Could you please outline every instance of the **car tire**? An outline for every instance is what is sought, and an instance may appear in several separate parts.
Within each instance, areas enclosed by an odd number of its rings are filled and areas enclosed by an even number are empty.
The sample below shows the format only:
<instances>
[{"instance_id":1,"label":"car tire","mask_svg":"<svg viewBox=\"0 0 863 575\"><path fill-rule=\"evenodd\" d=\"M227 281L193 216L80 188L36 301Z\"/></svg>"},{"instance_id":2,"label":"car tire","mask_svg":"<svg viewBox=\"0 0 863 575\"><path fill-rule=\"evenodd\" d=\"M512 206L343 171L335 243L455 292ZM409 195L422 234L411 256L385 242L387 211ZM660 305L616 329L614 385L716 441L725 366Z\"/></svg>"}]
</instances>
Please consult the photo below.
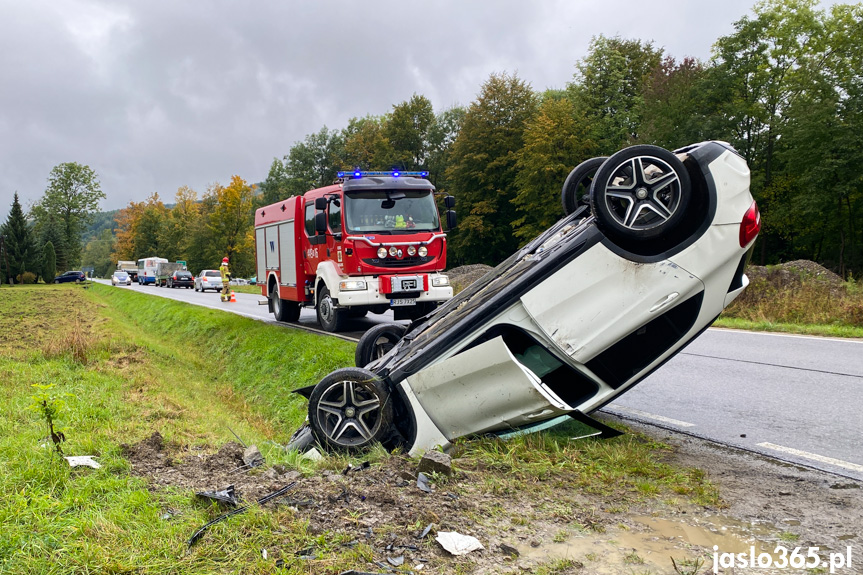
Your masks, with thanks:
<instances>
[{"instance_id":1,"label":"car tire","mask_svg":"<svg viewBox=\"0 0 863 575\"><path fill-rule=\"evenodd\" d=\"M670 237L685 217L692 193L692 187L687 170L675 154L657 146L647 145L637 145L622 150L609 157L597 171L590 189L590 203L598 227L612 240L620 239L626 242L634 240L651 240Z\"/></svg>"},{"instance_id":2,"label":"car tire","mask_svg":"<svg viewBox=\"0 0 863 575\"><path fill-rule=\"evenodd\" d=\"M373 361L382 357L391 350L407 331L407 327L401 324L395 323L385 323L376 325L364 333L358 341L355 353L355 363L357 367L364 367Z\"/></svg>"},{"instance_id":3,"label":"car tire","mask_svg":"<svg viewBox=\"0 0 863 575\"><path fill-rule=\"evenodd\" d=\"M575 212L580 205L589 205L589 197L590 187L598 169L608 158L606 157L596 157L587 160L576 166L570 173L564 182L561 194L561 199L565 215L569 215Z\"/></svg>"},{"instance_id":4,"label":"car tire","mask_svg":"<svg viewBox=\"0 0 863 575\"><path fill-rule=\"evenodd\" d=\"M278 294L278 291L274 291L270 294L270 298L272 301L272 307L275 319L281 322L295 322L299 319L300 313L300 307L298 303L288 300L281 299Z\"/></svg>"},{"instance_id":5,"label":"car tire","mask_svg":"<svg viewBox=\"0 0 863 575\"><path fill-rule=\"evenodd\" d=\"M319 293L316 309L318 322L325 331L333 333L340 331L343 327L345 315L344 310L337 309L328 289L326 286L322 286Z\"/></svg>"},{"instance_id":6,"label":"car tire","mask_svg":"<svg viewBox=\"0 0 863 575\"><path fill-rule=\"evenodd\" d=\"M58 280L54 280L54 284L60 284L60 281Z\"/></svg>"},{"instance_id":7,"label":"car tire","mask_svg":"<svg viewBox=\"0 0 863 575\"><path fill-rule=\"evenodd\" d=\"M309 422L315 437L322 446L344 451L363 449L383 440L391 434L394 411L390 393L385 383L370 371L359 368L343 368L330 373L315 386L309 398Z\"/></svg>"}]
</instances>

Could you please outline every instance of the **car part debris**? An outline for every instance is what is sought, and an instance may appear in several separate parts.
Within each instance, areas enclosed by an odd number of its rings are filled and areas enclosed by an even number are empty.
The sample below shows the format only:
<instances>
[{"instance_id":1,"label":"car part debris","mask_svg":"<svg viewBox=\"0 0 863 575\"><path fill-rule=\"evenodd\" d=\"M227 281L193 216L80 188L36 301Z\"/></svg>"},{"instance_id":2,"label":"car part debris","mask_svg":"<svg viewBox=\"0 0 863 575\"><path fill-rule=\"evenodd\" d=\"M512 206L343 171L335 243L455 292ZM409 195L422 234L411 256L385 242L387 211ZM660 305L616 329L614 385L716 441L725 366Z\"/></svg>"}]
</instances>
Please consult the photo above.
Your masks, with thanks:
<instances>
[{"instance_id":1,"label":"car part debris","mask_svg":"<svg viewBox=\"0 0 863 575\"><path fill-rule=\"evenodd\" d=\"M348 464L346 468L342 471L342 475L347 475L351 472L361 471L370 468L370 461L365 461L357 466L353 466L352 464Z\"/></svg>"},{"instance_id":2,"label":"car part debris","mask_svg":"<svg viewBox=\"0 0 863 575\"><path fill-rule=\"evenodd\" d=\"M69 463L70 467L86 466L92 468L97 469L101 468L101 465L93 459L96 456L67 456L63 458Z\"/></svg>"},{"instance_id":3,"label":"car part debris","mask_svg":"<svg viewBox=\"0 0 863 575\"><path fill-rule=\"evenodd\" d=\"M426 526L418 537L420 539L424 539L429 533L433 527L434 523L431 523Z\"/></svg>"},{"instance_id":4,"label":"car part debris","mask_svg":"<svg viewBox=\"0 0 863 575\"><path fill-rule=\"evenodd\" d=\"M247 446L237 433L236 433L228 426L226 426L228 429L234 436L245 449Z\"/></svg>"},{"instance_id":5,"label":"car part debris","mask_svg":"<svg viewBox=\"0 0 863 575\"><path fill-rule=\"evenodd\" d=\"M263 456L256 445L249 445L244 451L243 456L243 460L245 464L251 467L258 467L264 464L265 460Z\"/></svg>"},{"instance_id":6,"label":"car part debris","mask_svg":"<svg viewBox=\"0 0 863 575\"><path fill-rule=\"evenodd\" d=\"M416 484L419 489L427 493L432 493L432 489L430 485L430 481L428 477L425 473L419 473L417 476L417 482Z\"/></svg>"},{"instance_id":7,"label":"car part debris","mask_svg":"<svg viewBox=\"0 0 863 575\"><path fill-rule=\"evenodd\" d=\"M217 491L208 491L196 492L196 496L205 499L209 499L235 507L240 503L236 495L233 483L223 490Z\"/></svg>"},{"instance_id":8,"label":"car part debris","mask_svg":"<svg viewBox=\"0 0 863 575\"><path fill-rule=\"evenodd\" d=\"M451 554L456 556L465 555L473 551L484 549L483 545L475 538L471 536L465 535L455 532L438 532L435 538L442 547Z\"/></svg>"},{"instance_id":9,"label":"car part debris","mask_svg":"<svg viewBox=\"0 0 863 575\"><path fill-rule=\"evenodd\" d=\"M196 531L190 538L187 543L188 548L193 546L204 534L211 526L220 522L232 516L244 512L252 506L250 504L233 510L226 513L209 522ZM292 482L281 489L264 496L257 500L255 504L261 505L275 499L283 496L296 486L297 482Z\"/></svg>"},{"instance_id":10,"label":"car part debris","mask_svg":"<svg viewBox=\"0 0 863 575\"><path fill-rule=\"evenodd\" d=\"M401 566L404 562L404 555L400 555L396 557L388 557L386 558L387 562L396 567L397 567Z\"/></svg>"}]
</instances>

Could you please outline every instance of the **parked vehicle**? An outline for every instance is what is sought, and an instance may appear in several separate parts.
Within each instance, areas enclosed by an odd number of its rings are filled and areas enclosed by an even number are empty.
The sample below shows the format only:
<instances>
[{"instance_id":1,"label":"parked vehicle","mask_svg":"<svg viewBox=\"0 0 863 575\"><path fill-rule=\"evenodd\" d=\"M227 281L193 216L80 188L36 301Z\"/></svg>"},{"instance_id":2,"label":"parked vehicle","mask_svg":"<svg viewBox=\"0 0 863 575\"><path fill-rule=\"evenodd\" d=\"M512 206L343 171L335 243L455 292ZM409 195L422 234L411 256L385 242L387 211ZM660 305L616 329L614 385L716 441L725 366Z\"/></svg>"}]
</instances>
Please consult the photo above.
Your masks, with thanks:
<instances>
[{"instance_id":1,"label":"parked vehicle","mask_svg":"<svg viewBox=\"0 0 863 575\"><path fill-rule=\"evenodd\" d=\"M169 261L165 258L153 257L139 259L137 263L138 267L138 278L137 278L139 285L156 284L157 266L160 263L166 263Z\"/></svg>"},{"instance_id":2,"label":"parked vehicle","mask_svg":"<svg viewBox=\"0 0 863 575\"><path fill-rule=\"evenodd\" d=\"M68 271L54 278L54 283L56 284L72 282L79 283L87 280L86 275L81 271Z\"/></svg>"},{"instance_id":3,"label":"parked vehicle","mask_svg":"<svg viewBox=\"0 0 863 575\"><path fill-rule=\"evenodd\" d=\"M187 288L193 288L195 285L195 279L191 272L184 270L178 270L168 277L167 282L167 288L177 288L182 287Z\"/></svg>"},{"instance_id":4,"label":"parked vehicle","mask_svg":"<svg viewBox=\"0 0 863 575\"><path fill-rule=\"evenodd\" d=\"M186 268L184 263L178 262L160 262L156 264L155 271L156 275L155 284L158 287L163 287L168 285L168 280L172 277L175 272L185 270Z\"/></svg>"},{"instance_id":5,"label":"parked vehicle","mask_svg":"<svg viewBox=\"0 0 863 575\"><path fill-rule=\"evenodd\" d=\"M195 277L194 281L195 291L205 292L206 290L211 289L215 291L220 291L222 288L221 274L219 270L203 270Z\"/></svg>"},{"instance_id":6,"label":"parked vehicle","mask_svg":"<svg viewBox=\"0 0 863 575\"><path fill-rule=\"evenodd\" d=\"M241 278L233 278L229 281L229 285L243 286L248 285L249 285L249 281L245 279Z\"/></svg>"},{"instance_id":7,"label":"parked vehicle","mask_svg":"<svg viewBox=\"0 0 863 575\"><path fill-rule=\"evenodd\" d=\"M116 270L112 275L111 281L112 285L116 286L121 285L131 285L132 281L130 276L127 272L120 270Z\"/></svg>"},{"instance_id":8,"label":"parked vehicle","mask_svg":"<svg viewBox=\"0 0 863 575\"><path fill-rule=\"evenodd\" d=\"M137 262L133 261L124 261L122 260L117 262L117 267L115 268L119 271L123 271L127 273L133 282L137 282L138 267Z\"/></svg>"},{"instance_id":9,"label":"parked vehicle","mask_svg":"<svg viewBox=\"0 0 863 575\"><path fill-rule=\"evenodd\" d=\"M367 332L357 345L357 366L336 370L315 385L297 391L308 397L308 427L296 436L295 447L314 437L321 445L338 449L359 449L376 442L403 447L412 455L439 446L447 448L455 438L471 434L534 430L571 417L590 422L587 415L636 385L703 332L749 283L744 271L760 228L760 215L749 189L750 174L745 160L726 143L704 142L672 152L653 146L636 146L578 165L564 184L563 199L567 216L436 311L407 327L388 323ZM582 198L588 192L590 211Z\"/></svg>"},{"instance_id":10,"label":"parked vehicle","mask_svg":"<svg viewBox=\"0 0 863 575\"><path fill-rule=\"evenodd\" d=\"M262 294L268 298L270 310L279 321L297 321L302 307L316 308L319 323L326 331L339 332L348 317L362 317L369 312L380 313L393 309L396 319L415 319L423 316L453 296L448 277L442 273L446 266L446 234L442 232L440 220L434 197L435 187L422 177L426 172L356 172L339 173L338 183L258 209L255 218L257 280ZM448 227L455 226L454 197L445 198Z\"/></svg>"}]
</instances>

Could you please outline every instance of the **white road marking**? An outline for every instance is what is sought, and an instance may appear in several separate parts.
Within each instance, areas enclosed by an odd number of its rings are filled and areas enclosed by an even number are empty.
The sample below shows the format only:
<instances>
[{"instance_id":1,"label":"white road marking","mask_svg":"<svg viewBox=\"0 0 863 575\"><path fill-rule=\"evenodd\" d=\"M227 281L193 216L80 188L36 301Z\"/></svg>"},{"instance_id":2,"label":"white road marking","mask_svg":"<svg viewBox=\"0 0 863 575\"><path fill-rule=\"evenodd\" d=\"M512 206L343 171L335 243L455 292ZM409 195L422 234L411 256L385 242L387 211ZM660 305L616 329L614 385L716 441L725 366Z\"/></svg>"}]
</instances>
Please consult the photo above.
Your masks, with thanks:
<instances>
[{"instance_id":1,"label":"white road marking","mask_svg":"<svg viewBox=\"0 0 863 575\"><path fill-rule=\"evenodd\" d=\"M831 341L847 343L863 343L863 339L855 338L844 338L825 336L820 336L801 334L794 334L778 332L748 331L749 330L719 327L710 327L708 331L734 332L743 334L754 335L780 337L788 338L807 339L825 341Z\"/></svg>"},{"instance_id":2,"label":"white road marking","mask_svg":"<svg viewBox=\"0 0 863 575\"><path fill-rule=\"evenodd\" d=\"M628 414L680 427L694 427L695 424L653 414L639 410L622 406L615 404L611 404L607 406L615 410Z\"/></svg>"},{"instance_id":3,"label":"white road marking","mask_svg":"<svg viewBox=\"0 0 863 575\"><path fill-rule=\"evenodd\" d=\"M863 473L863 465L861 465L833 458L778 445L767 442L757 443L757 446L797 456L803 458L839 467L850 470Z\"/></svg>"}]
</instances>

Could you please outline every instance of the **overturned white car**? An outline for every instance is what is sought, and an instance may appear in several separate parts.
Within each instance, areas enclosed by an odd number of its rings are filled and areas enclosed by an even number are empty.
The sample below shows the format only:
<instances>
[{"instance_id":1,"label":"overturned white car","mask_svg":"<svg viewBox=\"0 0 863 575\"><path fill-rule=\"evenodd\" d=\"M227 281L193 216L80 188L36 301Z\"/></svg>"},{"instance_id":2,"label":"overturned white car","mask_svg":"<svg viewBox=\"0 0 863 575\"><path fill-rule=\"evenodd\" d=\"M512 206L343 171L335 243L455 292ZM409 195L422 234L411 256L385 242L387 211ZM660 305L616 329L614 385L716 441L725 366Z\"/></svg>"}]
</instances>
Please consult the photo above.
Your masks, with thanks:
<instances>
[{"instance_id":1,"label":"overturned white car","mask_svg":"<svg viewBox=\"0 0 863 575\"><path fill-rule=\"evenodd\" d=\"M408 326L385 324L366 332L357 347L357 367L336 370L315 385L297 391L310 399L306 436L329 448L358 449L379 442L415 453L448 444L457 437L534 427L563 415L582 418L632 387L697 337L748 284L744 269L760 227L760 216L749 189L749 170L744 160L725 142L703 142L672 152L653 146L633 146L606 158L594 158L576 167L565 182L562 195L566 217L440 308Z\"/></svg>"}]
</instances>

